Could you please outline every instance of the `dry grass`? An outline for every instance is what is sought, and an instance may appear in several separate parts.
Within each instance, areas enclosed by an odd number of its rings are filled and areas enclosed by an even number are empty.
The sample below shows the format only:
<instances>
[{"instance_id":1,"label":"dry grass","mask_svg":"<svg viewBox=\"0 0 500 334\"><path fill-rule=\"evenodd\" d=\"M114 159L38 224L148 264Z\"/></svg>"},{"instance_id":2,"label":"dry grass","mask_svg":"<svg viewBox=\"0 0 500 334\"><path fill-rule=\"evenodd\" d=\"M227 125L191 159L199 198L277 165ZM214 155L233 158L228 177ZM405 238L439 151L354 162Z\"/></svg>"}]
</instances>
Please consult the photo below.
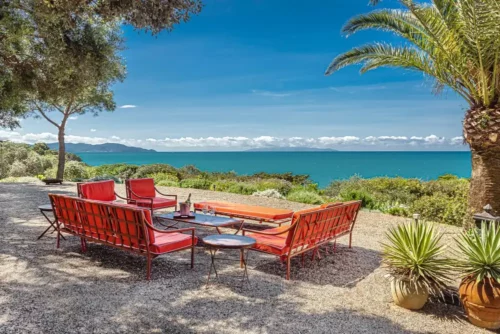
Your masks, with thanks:
<instances>
[{"instance_id":1,"label":"dry grass","mask_svg":"<svg viewBox=\"0 0 500 334\"><path fill-rule=\"evenodd\" d=\"M357 223L352 250L345 246L346 240L341 240L338 252L319 261L308 261L303 269L296 261L292 271L292 281L284 281L284 269L274 257L252 252L249 259L251 285L243 289L238 288L238 283L227 278L205 290L209 259L208 253L202 248L197 248L195 269L189 269L189 252L183 252L166 255L154 260L152 282L145 281L145 259L104 246L89 244L89 251L82 256L78 237L67 237L58 251L55 247L55 234L37 241L37 236L48 226L37 210L38 205L47 204L47 192L75 194L75 185L47 186L24 184L0 184L0 333L57 333L61 332L82 333L160 332L171 333L334 333L481 333L481 330L469 324L458 307L441 304L429 304L420 312L407 311L393 305L384 271L380 266L380 243L387 227L402 219L376 213L362 212ZM281 200L187 189L163 188L165 192L173 192L184 198L192 191L192 201L212 199L297 209L308 206ZM223 274L239 274L238 265L232 263L220 264ZM460 229L443 225L448 239ZM214 230L200 229L198 235L213 234Z\"/></svg>"}]
</instances>

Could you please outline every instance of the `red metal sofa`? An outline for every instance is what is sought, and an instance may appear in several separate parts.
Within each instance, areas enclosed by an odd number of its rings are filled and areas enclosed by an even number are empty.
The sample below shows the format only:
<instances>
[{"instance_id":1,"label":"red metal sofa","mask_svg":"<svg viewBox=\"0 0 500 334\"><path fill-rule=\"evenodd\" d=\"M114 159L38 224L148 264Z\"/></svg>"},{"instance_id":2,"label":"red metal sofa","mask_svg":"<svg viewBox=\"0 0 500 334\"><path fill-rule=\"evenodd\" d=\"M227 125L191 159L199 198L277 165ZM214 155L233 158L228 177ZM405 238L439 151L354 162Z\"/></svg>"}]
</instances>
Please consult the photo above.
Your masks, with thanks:
<instances>
[{"instance_id":1,"label":"red metal sofa","mask_svg":"<svg viewBox=\"0 0 500 334\"><path fill-rule=\"evenodd\" d=\"M316 252L320 246L324 245L344 235L349 235L349 247L351 247L352 239L352 233L357 216L361 205L361 201L350 201L352 202L327 204L322 207L316 207L295 212L292 219L291 225L260 231L248 229L243 229L243 234L256 239L257 243L252 249L256 251L262 252L279 256L282 261L286 261L287 266L286 279L290 280L290 272L291 258L300 255L304 255L305 252L311 251Z\"/></svg>"},{"instance_id":2,"label":"red metal sofa","mask_svg":"<svg viewBox=\"0 0 500 334\"><path fill-rule=\"evenodd\" d=\"M107 202L114 202L119 198L124 200L128 200L115 192L115 182L112 180L106 180L104 181L89 182L81 183L77 183L77 193L80 198L100 201Z\"/></svg>"},{"instance_id":3,"label":"red metal sofa","mask_svg":"<svg viewBox=\"0 0 500 334\"><path fill-rule=\"evenodd\" d=\"M271 208L267 207L242 204L219 201L206 201L193 204L196 211L200 211L206 206L213 208L216 214L226 216L253 220L261 222L274 223L280 225L290 221L293 215L293 210Z\"/></svg>"},{"instance_id":4,"label":"red metal sofa","mask_svg":"<svg viewBox=\"0 0 500 334\"><path fill-rule=\"evenodd\" d=\"M141 179L129 179L125 181L127 198L127 203L147 208L153 212L154 210L177 207L177 195L162 194L155 186L153 178L143 178ZM157 193L165 197L159 197L155 194ZM173 198L164 198L166 197L171 197Z\"/></svg>"},{"instance_id":5,"label":"red metal sofa","mask_svg":"<svg viewBox=\"0 0 500 334\"><path fill-rule=\"evenodd\" d=\"M147 280L151 278L151 263L154 258L164 254L191 248L191 269L194 262L194 248L197 242L194 228L186 228L169 231L158 230L152 226L150 210L125 204L111 204L61 195L49 194L59 230L80 237L82 241L82 251L85 252L87 248L87 241L103 244L147 257ZM59 248L60 242L58 234L57 247ZM180 232L190 232L190 234L184 234Z\"/></svg>"}]
</instances>

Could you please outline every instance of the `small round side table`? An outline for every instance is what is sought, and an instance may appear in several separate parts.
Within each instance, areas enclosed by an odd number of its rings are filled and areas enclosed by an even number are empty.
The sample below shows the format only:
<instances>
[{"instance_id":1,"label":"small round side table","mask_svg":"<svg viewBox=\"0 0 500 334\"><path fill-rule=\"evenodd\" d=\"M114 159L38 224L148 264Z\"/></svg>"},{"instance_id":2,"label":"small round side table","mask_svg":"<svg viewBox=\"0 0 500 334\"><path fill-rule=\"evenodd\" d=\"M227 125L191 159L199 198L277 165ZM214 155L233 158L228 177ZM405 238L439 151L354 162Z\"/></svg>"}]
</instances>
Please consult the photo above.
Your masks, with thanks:
<instances>
[{"instance_id":1,"label":"small round side table","mask_svg":"<svg viewBox=\"0 0 500 334\"><path fill-rule=\"evenodd\" d=\"M206 288L208 288L212 271L212 268L215 273L216 278L219 278L215 264L215 260L238 261L238 260L224 258L216 258L216 254L219 249L231 249L240 250L240 265L243 269L242 286L245 282L249 283L247 267L248 249L255 245L256 241L255 239L245 236L229 234L220 234L216 235L210 235L204 238L203 239L204 245L210 250L211 260L210 269L208 275Z\"/></svg>"}]
</instances>

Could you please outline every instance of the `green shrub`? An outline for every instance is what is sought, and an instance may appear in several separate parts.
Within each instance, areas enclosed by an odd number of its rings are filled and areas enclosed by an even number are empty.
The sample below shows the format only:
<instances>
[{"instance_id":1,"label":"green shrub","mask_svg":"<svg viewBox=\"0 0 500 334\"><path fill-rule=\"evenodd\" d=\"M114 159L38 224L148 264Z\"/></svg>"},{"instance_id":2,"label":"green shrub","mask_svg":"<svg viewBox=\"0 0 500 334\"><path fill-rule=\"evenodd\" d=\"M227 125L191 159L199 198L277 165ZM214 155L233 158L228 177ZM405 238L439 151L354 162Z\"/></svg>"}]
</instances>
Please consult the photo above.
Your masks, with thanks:
<instances>
[{"instance_id":1,"label":"green shrub","mask_svg":"<svg viewBox=\"0 0 500 334\"><path fill-rule=\"evenodd\" d=\"M209 180L203 179L196 179L192 178L194 179L184 179L180 181L180 187L185 188L203 189L206 190L210 189L211 183Z\"/></svg>"},{"instance_id":2,"label":"green shrub","mask_svg":"<svg viewBox=\"0 0 500 334\"><path fill-rule=\"evenodd\" d=\"M175 187L179 187L179 182L171 180L165 179L156 183L157 186Z\"/></svg>"},{"instance_id":3,"label":"green shrub","mask_svg":"<svg viewBox=\"0 0 500 334\"><path fill-rule=\"evenodd\" d=\"M210 187L210 190L223 192L227 192L229 191L227 190L239 182L238 181L230 180L218 180L214 182L213 182Z\"/></svg>"},{"instance_id":4,"label":"green shrub","mask_svg":"<svg viewBox=\"0 0 500 334\"><path fill-rule=\"evenodd\" d=\"M24 160L24 163L26 167L26 175L28 175L32 176L37 175L43 173L45 169L44 166L44 161L42 160L42 156L39 155L33 151L30 151L26 160Z\"/></svg>"},{"instance_id":5,"label":"green shrub","mask_svg":"<svg viewBox=\"0 0 500 334\"><path fill-rule=\"evenodd\" d=\"M177 172L179 176L179 178L184 179L196 178L204 173L194 166L192 165L187 165L178 169Z\"/></svg>"},{"instance_id":6,"label":"green shrub","mask_svg":"<svg viewBox=\"0 0 500 334\"><path fill-rule=\"evenodd\" d=\"M411 212L420 214L422 219L430 221L440 222L458 226L462 225L466 212L467 201L462 198L449 197L441 193L437 193L431 196L424 196L418 199L411 205L410 210Z\"/></svg>"},{"instance_id":7,"label":"green shrub","mask_svg":"<svg viewBox=\"0 0 500 334\"><path fill-rule=\"evenodd\" d=\"M111 175L100 175L87 179L86 181L94 182L97 181L101 181L112 180L116 183L122 183L119 179Z\"/></svg>"},{"instance_id":8,"label":"green shrub","mask_svg":"<svg viewBox=\"0 0 500 334\"><path fill-rule=\"evenodd\" d=\"M247 195L250 195L258 191L258 189L255 184L251 183L241 182L236 182L236 183L230 186L227 190L227 192L231 193Z\"/></svg>"},{"instance_id":9,"label":"green shrub","mask_svg":"<svg viewBox=\"0 0 500 334\"><path fill-rule=\"evenodd\" d=\"M263 179L256 182L256 186L259 191L261 191L269 189L275 189L281 194L285 196L289 194L292 189L292 183L288 181L280 179L273 179L269 178L271 179Z\"/></svg>"},{"instance_id":10,"label":"green shrub","mask_svg":"<svg viewBox=\"0 0 500 334\"><path fill-rule=\"evenodd\" d=\"M367 192L360 190L351 190L349 191L343 191L340 195L341 200L346 201L357 200L361 200L362 202L362 207L364 207L370 209L376 209L377 207L375 202L372 197Z\"/></svg>"},{"instance_id":11,"label":"green shrub","mask_svg":"<svg viewBox=\"0 0 500 334\"><path fill-rule=\"evenodd\" d=\"M408 208L397 206L393 206L395 207L391 207L386 210L383 210L384 213L390 214L395 216L408 217L410 214L408 210Z\"/></svg>"},{"instance_id":12,"label":"green shrub","mask_svg":"<svg viewBox=\"0 0 500 334\"><path fill-rule=\"evenodd\" d=\"M159 173L164 173L177 175L177 169L167 164L151 164L149 165L144 165L139 167L135 167L137 168L135 172L132 177L135 178L145 178L152 174Z\"/></svg>"},{"instance_id":13,"label":"green shrub","mask_svg":"<svg viewBox=\"0 0 500 334\"><path fill-rule=\"evenodd\" d=\"M93 167L93 176L106 175L111 175L122 179L126 179L130 178L135 174L139 167L135 165L130 165L122 163L118 164L110 164Z\"/></svg>"},{"instance_id":14,"label":"green shrub","mask_svg":"<svg viewBox=\"0 0 500 334\"><path fill-rule=\"evenodd\" d=\"M14 177L19 177L26 176L28 175L26 166L23 162L19 161L15 161L10 167L9 172L9 176Z\"/></svg>"},{"instance_id":15,"label":"green shrub","mask_svg":"<svg viewBox=\"0 0 500 334\"><path fill-rule=\"evenodd\" d=\"M169 181L174 183L178 183L179 181L178 177L174 174L162 173L156 173L152 174L149 174L147 177L153 178L156 184L162 181Z\"/></svg>"},{"instance_id":16,"label":"green shrub","mask_svg":"<svg viewBox=\"0 0 500 334\"><path fill-rule=\"evenodd\" d=\"M323 204L324 202L323 198L319 195L317 193L305 190L300 190L292 192L287 196L287 200L303 203L310 204Z\"/></svg>"},{"instance_id":17,"label":"green shrub","mask_svg":"<svg viewBox=\"0 0 500 334\"><path fill-rule=\"evenodd\" d=\"M75 180L80 180L88 178L86 171L86 165L80 162L74 161L70 161L66 163L66 164L64 172L64 179L72 181Z\"/></svg>"},{"instance_id":18,"label":"green shrub","mask_svg":"<svg viewBox=\"0 0 500 334\"><path fill-rule=\"evenodd\" d=\"M285 197L279 192L275 189L267 189L265 190L256 192L252 194L252 196L261 197L273 198L280 199L284 199Z\"/></svg>"}]
</instances>

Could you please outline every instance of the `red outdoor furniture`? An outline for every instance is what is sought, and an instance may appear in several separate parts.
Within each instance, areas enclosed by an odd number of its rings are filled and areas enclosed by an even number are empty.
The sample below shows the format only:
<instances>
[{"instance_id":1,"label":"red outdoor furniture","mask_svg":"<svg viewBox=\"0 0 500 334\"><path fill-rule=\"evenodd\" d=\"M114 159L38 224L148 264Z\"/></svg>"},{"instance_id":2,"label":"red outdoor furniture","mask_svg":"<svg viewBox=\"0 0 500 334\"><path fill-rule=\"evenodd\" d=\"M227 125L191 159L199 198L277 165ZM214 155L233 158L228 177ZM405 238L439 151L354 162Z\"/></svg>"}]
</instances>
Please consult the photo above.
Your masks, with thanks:
<instances>
[{"instance_id":1,"label":"red outdoor furniture","mask_svg":"<svg viewBox=\"0 0 500 334\"><path fill-rule=\"evenodd\" d=\"M129 179L125 181L127 198L127 203L147 208L153 213L154 210L170 208L177 208L177 195L162 194L155 186L153 178L143 178L141 179ZM155 194L157 193L165 197L159 197ZM170 197L172 198L164 198L166 197Z\"/></svg>"},{"instance_id":2,"label":"red outdoor furniture","mask_svg":"<svg viewBox=\"0 0 500 334\"><path fill-rule=\"evenodd\" d=\"M119 195L115 191L115 182L112 180L107 180L103 181L97 181L93 182L77 183L77 193L80 198L100 201L107 202L114 202L119 198L125 200L127 199Z\"/></svg>"},{"instance_id":3,"label":"red outdoor furniture","mask_svg":"<svg viewBox=\"0 0 500 334\"><path fill-rule=\"evenodd\" d=\"M216 214L226 216L254 220L259 222L274 223L280 225L290 221L293 215L293 211L286 209L280 209L242 204L219 201L206 201L193 204L196 211L201 211L205 207L210 207L214 209Z\"/></svg>"},{"instance_id":4,"label":"red outdoor furniture","mask_svg":"<svg viewBox=\"0 0 500 334\"><path fill-rule=\"evenodd\" d=\"M151 278L151 263L154 258L164 254L187 249L191 249L191 269L194 262L194 248L197 242L194 228L186 228L169 231L158 230L152 226L151 214L148 209L125 204L113 203L112 204L66 196L49 194L51 202L57 222L58 230L64 232L72 234L81 238L82 253L87 250L87 241L99 243L147 257L147 280ZM61 245L58 233L57 248ZM189 232L189 234L184 234L180 232Z\"/></svg>"},{"instance_id":5,"label":"red outdoor furniture","mask_svg":"<svg viewBox=\"0 0 500 334\"><path fill-rule=\"evenodd\" d=\"M340 204L334 203L295 212L292 219L291 225L260 231L247 229L243 229L243 235L249 236L256 239L256 244L251 248L253 250L279 256L282 261L286 261L287 266L286 279L290 280L290 274L291 258L299 255L303 255L309 251L316 253L320 246L324 245L344 235L349 235L349 247L351 247L352 239L352 233L357 216L361 205L361 201L352 201Z\"/></svg>"}]
</instances>

